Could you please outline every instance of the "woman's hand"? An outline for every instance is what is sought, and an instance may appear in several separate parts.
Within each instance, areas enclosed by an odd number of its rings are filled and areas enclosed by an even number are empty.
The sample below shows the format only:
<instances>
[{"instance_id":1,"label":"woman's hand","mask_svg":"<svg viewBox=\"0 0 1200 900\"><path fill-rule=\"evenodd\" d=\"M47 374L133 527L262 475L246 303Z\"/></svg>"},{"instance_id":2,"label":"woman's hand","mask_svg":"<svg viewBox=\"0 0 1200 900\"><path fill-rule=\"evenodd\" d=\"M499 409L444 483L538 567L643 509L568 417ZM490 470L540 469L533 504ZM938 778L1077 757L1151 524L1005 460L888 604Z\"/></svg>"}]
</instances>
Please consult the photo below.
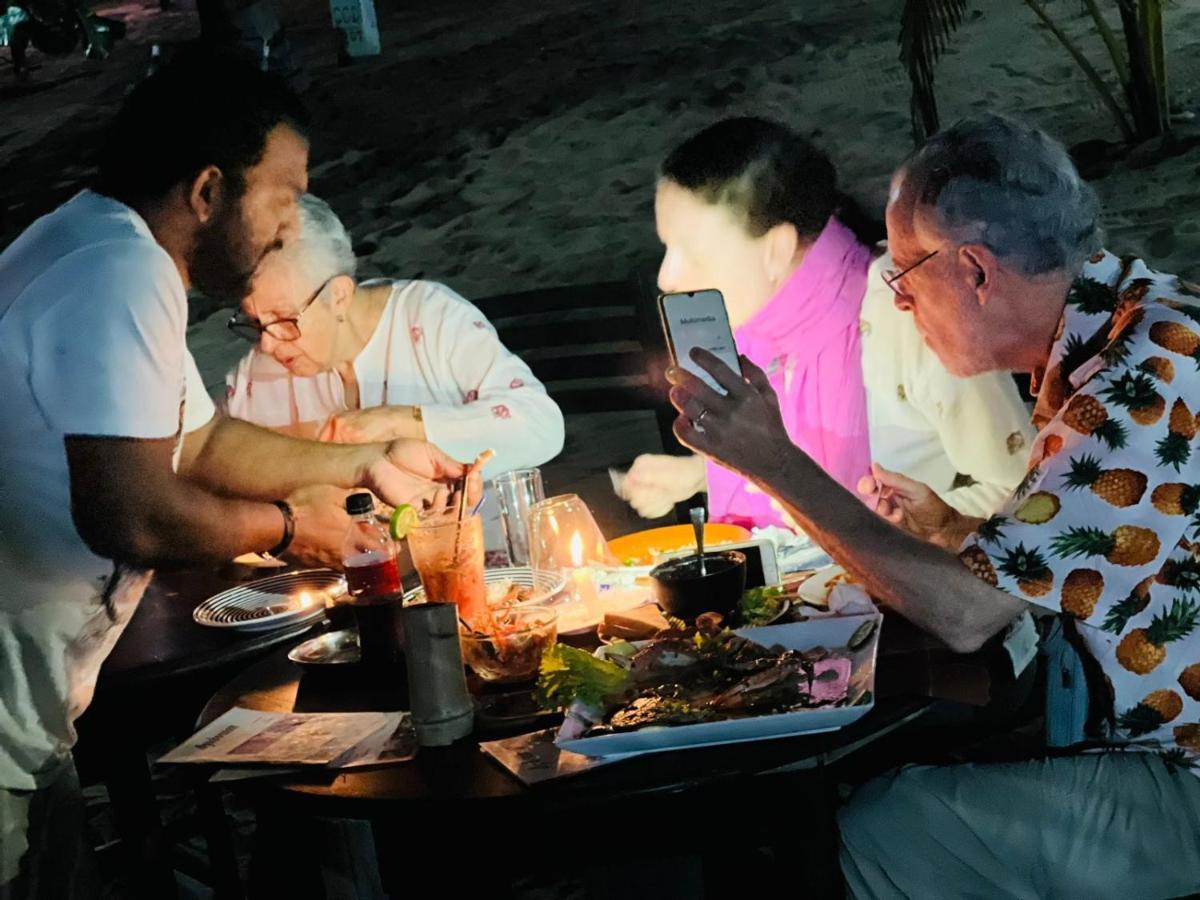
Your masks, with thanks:
<instances>
[{"instance_id":1,"label":"woman's hand","mask_svg":"<svg viewBox=\"0 0 1200 900\"><path fill-rule=\"evenodd\" d=\"M641 517L649 519L661 518L671 512L676 503L682 502L705 490L706 476L704 460L699 456L676 456L657 454L643 454L636 459L627 473L614 486L617 495L630 504Z\"/></svg>"},{"instance_id":2,"label":"woman's hand","mask_svg":"<svg viewBox=\"0 0 1200 900\"><path fill-rule=\"evenodd\" d=\"M982 520L964 516L946 503L927 485L886 469L877 463L872 463L872 474L862 478L857 486L860 493L877 497L876 513L919 539L955 551Z\"/></svg>"},{"instance_id":3,"label":"woman's hand","mask_svg":"<svg viewBox=\"0 0 1200 900\"><path fill-rule=\"evenodd\" d=\"M330 416L318 434L317 440L336 443L367 443L400 439L425 440L426 436L423 422L417 416L415 406L381 406L362 409L344 411Z\"/></svg>"},{"instance_id":4,"label":"woman's hand","mask_svg":"<svg viewBox=\"0 0 1200 900\"><path fill-rule=\"evenodd\" d=\"M668 370L667 377L673 386L670 392L671 402L681 414L674 424L674 432L683 444L756 482L767 481L800 452L792 443L784 426L777 397L765 373L745 357L741 357L742 374L735 373L712 353L696 348L690 356L728 393L723 396L692 374L677 366Z\"/></svg>"}]
</instances>

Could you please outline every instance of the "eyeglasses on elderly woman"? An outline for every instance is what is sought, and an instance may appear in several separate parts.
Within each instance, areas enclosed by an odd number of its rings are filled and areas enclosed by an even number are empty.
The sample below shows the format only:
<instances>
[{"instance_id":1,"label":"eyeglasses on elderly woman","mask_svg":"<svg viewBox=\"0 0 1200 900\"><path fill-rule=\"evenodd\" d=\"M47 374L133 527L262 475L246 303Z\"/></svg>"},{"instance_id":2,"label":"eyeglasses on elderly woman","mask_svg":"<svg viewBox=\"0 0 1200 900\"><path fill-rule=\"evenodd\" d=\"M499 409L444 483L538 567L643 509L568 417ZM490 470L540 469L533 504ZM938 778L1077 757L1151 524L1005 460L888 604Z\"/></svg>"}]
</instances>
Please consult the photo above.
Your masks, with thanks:
<instances>
[{"instance_id":1,"label":"eyeglasses on elderly woman","mask_svg":"<svg viewBox=\"0 0 1200 900\"><path fill-rule=\"evenodd\" d=\"M234 334L252 343L258 343L264 333L277 340L288 342L297 340L302 336L299 323L305 312L317 299L332 280L331 278L324 281L299 308L293 317L277 319L265 324L259 320L239 312L233 314L227 322L227 328Z\"/></svg>"}]
</instances>

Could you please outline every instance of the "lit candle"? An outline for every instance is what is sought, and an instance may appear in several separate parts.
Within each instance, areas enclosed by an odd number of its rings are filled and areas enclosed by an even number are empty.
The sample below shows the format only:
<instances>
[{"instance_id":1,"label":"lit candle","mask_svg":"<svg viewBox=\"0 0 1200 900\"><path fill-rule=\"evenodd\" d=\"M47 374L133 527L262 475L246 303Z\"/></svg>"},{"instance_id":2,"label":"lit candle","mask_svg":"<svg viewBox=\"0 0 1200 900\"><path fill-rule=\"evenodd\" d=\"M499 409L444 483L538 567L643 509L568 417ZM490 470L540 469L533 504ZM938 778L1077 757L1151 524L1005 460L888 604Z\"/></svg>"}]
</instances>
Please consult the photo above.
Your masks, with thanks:
<instances>
[{"instance_id":1,"label":"lit candle","mask_svg":"<svg viewBox=\"0 0 1200 900\"><path fill-rule=\"evenodd\" d=\"M589 618L599 618L602 614L598 594L594 581L594 575L590 566L585 566L583 557L582 534L577 531L571 540L570 547L572 562L575 567L573 574L575 589L575 596L583 605Z\"/></svg>"}]
</instances>

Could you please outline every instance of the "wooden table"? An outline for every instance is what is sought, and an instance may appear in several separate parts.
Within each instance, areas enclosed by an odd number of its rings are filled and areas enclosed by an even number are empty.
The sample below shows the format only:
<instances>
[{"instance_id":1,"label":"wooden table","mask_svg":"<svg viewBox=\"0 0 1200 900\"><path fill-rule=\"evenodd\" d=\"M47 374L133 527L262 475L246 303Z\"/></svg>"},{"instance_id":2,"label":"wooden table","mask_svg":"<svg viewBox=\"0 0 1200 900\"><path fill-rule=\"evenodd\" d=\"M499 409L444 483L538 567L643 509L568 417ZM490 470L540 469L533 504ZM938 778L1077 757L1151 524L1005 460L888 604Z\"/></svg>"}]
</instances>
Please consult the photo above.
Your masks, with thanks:
<instances>
[{"instance_id":1,"label":"wooden table","mask_svg":"<svg viewBox=\"0 0 1200 900\"><path fill-rule=\"evenodd\" d=\"M537 850L557 860L595 858L596 841L627 830L628 822L670 820L671 827L642 849L654 853L701 852L728 844L733 833L739 846L763 846L796 828L796 809L806 809L828 831L795 852L813 855L808 868L833 865L833 783L823 773L840 760L896 731L922 714L938 691L937 660L947 655L933 641L899 619L886 623L881 640L875 708L852 726L831 733L650 755L616 763L576 776L527 787L478 748L476 741L500 735L476 735L449 748L425 748L409 763L294 780L247 782L237 787L255 800L261 824L289 835L277 840L282 859L305 857L303 824L314 816L371 820L381 848L402 837L406 859L445 859L445 835L461 833L465 823L478 823L488 835L486 851L472 846L472 856L481 867L519 858L531 835L537 835ZM273 711L386 710L398 708L394 689L349 667L339 671L302 670L279 651L243 672L214 695L200 718L203 726L234 706ZM986 677L970 679L956 688L966 700L986 702ZM546 825L553 822L571 823L560 830Z\"/></svg>"},{"instance_id":2,"label":"wooden table","mask_svg":"<svg viewBox=\"0 0 1200 900\"><path fill-rule=\"evenodd\" d=\"M261 632L242 632L199 625L192 618L194 608L209 597L232 586L236 581L215 572L183 571L156 574L127 627L100 671L99 688L103 691L136 686L238 665L261 656L265 650L289 642L314 627L313 621L293 628ZM271 568L248 572L245 580L285 573L289 568Z\"/></svg>"}]
</instances>

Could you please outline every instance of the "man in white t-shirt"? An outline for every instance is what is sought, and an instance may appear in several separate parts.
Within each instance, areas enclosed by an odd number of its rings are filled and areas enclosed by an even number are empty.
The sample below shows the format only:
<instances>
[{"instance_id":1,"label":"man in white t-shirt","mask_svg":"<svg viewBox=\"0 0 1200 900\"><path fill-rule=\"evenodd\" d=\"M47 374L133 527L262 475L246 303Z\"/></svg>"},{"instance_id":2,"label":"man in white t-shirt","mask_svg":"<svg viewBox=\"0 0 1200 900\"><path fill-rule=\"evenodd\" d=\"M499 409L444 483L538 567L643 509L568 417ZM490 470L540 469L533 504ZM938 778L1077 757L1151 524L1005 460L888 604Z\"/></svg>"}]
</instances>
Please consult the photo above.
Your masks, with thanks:
<instances>
[{"instance_id":1,"label":"man in white t-shirt","mask_svg":"<svg viewBox=\"0 0 1200 900\"><path fill-rule=\"evenodd\" d=\"M294 440L233 420L215 418L185 343L188 287L238 299L260 261L295 229L296 201L307 186L303 109L286 90L251 66L192 54L167 66L132 92L114 124L96 185L33 224L0 255L0 653L0 898L89 896L81 803L70 756L74 720L89 704L99 667L131 616L156 565L213 562L251 551L283 552L309 563L335 562L348 523L341 505L347 488L365 485L393 503L404 502L461 473L462 467L423 441L338 446Z\"/></svg>"}]
</instances>

